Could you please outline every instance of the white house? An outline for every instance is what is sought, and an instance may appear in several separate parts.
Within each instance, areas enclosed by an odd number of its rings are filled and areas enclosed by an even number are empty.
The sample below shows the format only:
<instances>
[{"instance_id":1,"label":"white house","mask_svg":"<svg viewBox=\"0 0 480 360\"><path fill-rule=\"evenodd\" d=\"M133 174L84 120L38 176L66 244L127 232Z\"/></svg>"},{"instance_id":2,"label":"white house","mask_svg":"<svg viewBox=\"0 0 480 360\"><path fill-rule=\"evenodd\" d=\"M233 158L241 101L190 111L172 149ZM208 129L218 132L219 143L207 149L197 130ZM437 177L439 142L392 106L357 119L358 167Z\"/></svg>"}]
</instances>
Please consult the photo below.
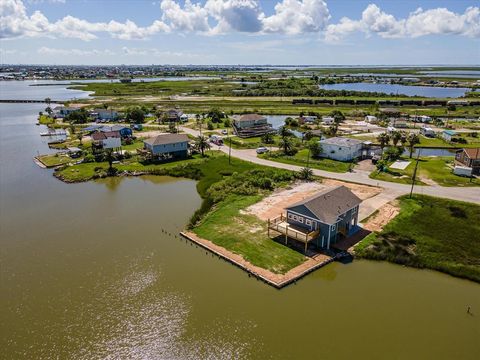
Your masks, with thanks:
<instances>
[{"instance_id":1,"label":"white house","mask_svg":"<svg viewBox=\"0 0 480 360\"><path fill-rule=\"evenodd\" d=\"M121 147L121 136L119 131L112 131L108 132L96 132L91 135L94 145L99 148L106 149L116 149Z\"/></svg>"},{"instance_id":2,"label":"white house","mask_svg":"<svg viewBox=\"0 0 480 360\"><path fill-rule=\"evenodd\" d=\"M404 128L408 127L408 125L406 119L402 118L391 118L390 121L390 125L396 128Z\"/></svg>"},{"instance_id":3,"label":"white house","mask_svg":"<svg viewBox=\"0 0 480 360\"><path fill-rule=\"evenodd\" d=\"M335 121L333 117L325 116L323 116L322 119L322 123L326 125L332 125Z\"/></svg>"},{"instance_id":4,"label":"white house","mask_svg":"<svg viewBox=\"0 0 480 360\"><path fill-rule=\"evenodd\" d=\"M428 123L432 121L432 118L428 116L424 115L412 115L410 116L413 121L416 122Z\"/></svg>"},{"instance_id":5,"label":"white house","mask_svg":"<svg viewBox=\"0 0 480 360\"><path fill-rule=\"evenodd\" d=\"M433 129L429 127L423 126L422 127L420 130L420 134L421 134L427 137L435 137L435 133Z\"/></svg>"},{"instance_id":6,"label":"white house","mask_svg":"<svg viewBox=\"0 0 480 360\"><path fill-rule=\"evenodd\" d=\"M442 133L442 138L445 140L450 142L452 139L456 134L456 132L451 130L444 130Z\"/></svg>"},{"instance_id":7,"label":"white house","mask_svg":"<svg viewBox=\"0 0 480 360\"><path fill-rule=\"evenodd\" d=\"M354 159L358 158L362 156L362 149L363 145L362 141L356 139L343 137L334 137L319 141L322 147L322 151L321 156L332 159L342 161L350 161Z\"/></svg>"},{"instance_id":8,"label":"white house","mask_svg":"<svg viewBox=\"0 0 480 360\"><path fill-rule=\"evenodd\" d=\"M118 112L112 110L104 109L96 109L92 110L91 114L95 119L100 120L109 120L107 121L115 120L119 118Z\"/></svg>"},{"instance_id":9,"label":"white house","mask_svg":"<svg viewBox=\"0 0 480 360\"><path fill-rule=\"evenodd\" d=\"M369 115L365 116L365 117L364 121L368 123L374 124L378 123L378 118L376 116Z\"/></svg>"}]
</instances>

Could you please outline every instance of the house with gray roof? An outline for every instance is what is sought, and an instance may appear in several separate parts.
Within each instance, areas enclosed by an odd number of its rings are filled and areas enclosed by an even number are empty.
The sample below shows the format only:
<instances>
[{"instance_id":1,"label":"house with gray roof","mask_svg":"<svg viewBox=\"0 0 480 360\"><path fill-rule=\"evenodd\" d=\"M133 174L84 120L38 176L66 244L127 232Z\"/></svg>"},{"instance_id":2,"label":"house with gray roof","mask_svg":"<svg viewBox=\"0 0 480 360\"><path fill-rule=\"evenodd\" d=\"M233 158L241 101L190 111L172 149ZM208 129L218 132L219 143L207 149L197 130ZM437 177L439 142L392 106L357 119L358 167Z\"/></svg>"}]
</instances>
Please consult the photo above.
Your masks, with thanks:
<instances>
[{"instance_id":1,"label":"house with gray roof","mask_svg":"<svg viewBox=\"0 0 480 360\"><path fill-rule=\"evenodd\" d=\"M358 158L362 157L363 143L361 140L351 138L343 137L332 137L320 141L322 148L322 153L319 155L322 157L329 158L334 160L343 161L351 161Z\"/></svg>"},{"instance_id":2,"label":"house with gray roof","mask_svg":"<svg viewBox=\"0 0 480 360\"><path fill-rule=\"evenodd\" d=\"M144 140L144 150L151 154L154 157L163 157L167 156L180 157L186 157L188 154L188 145L189 139L186 134L162 134L155 137Z\"/></svg>"},{"instance_id":3,"label":"house with gray roof","mask_svg":"<svg viewBox=\"0 0 480 360\"><path fill-rule=\"evenodd\" d=\"M342 237L349 237L354 231L358 222L358 212L361 201L351 190L344 186L339 186L332 189L328 189L318 193L313 196L291 205L286 208L286 222L290 227L309 234L315 234L313 240L318 247L329 249L331 244L335 243Z\"/></svg>"}]
</instances>

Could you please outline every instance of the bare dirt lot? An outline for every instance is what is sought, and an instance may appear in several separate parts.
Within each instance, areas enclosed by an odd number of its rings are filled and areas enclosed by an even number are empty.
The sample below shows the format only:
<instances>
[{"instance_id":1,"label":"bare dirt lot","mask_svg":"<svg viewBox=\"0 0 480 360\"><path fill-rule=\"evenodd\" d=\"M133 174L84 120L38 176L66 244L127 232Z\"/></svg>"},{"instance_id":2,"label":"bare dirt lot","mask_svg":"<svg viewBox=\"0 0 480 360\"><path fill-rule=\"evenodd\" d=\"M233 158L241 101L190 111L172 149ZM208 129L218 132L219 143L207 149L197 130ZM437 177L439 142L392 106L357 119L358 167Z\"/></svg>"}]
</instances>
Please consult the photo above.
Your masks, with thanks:
<instances>
[{"instance_id":1,"label":"bare dirt lot","mask_svg":"<svg viewBox=\"0 0 480 360\"><path fill-rule=\"evenodd\" d=\"M381 231L386 224L391 221L394 217L398 215L399 211L398 201L394 201L384 205L375 213L369 218L367 220L363 227L364 229L377 232Z\"/></svg>"},{"instance_id":2,"label":"bare dirt lot","mask_svg":"<svg viewBox=\"0 0 480 360\"><path fill-rule=\"evenodd\" d=\"M259 202L248 207L244 212L256 216L260 219L265 221L278 216L283 212L285 207L311 196L320 191L337 186L343 185L349 188L362 200L367 199L376 195L382 191L380 188L344 182L330 179L325 179L322 183L316 182L301 182L285 189L280 189L276 191L269 196L263 199Z\"/></svg>"}]
</instances>

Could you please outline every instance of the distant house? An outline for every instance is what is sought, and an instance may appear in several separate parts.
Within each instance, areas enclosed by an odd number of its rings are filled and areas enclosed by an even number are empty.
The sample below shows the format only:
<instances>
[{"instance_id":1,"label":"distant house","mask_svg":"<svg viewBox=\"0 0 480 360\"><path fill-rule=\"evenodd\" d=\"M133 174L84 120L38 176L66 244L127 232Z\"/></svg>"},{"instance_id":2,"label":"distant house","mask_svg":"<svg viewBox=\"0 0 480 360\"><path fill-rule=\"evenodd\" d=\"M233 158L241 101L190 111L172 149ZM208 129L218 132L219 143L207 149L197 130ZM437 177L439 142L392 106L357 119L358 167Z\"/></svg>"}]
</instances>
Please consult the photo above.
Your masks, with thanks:
<instances>
[{"instance_id":1,"label":"distant house","mask_svg":"<svg viewBox=\"0 0 480 360\"><path fill-rule=\"evenodd\" d=\"M264 134L272 131L272 126L268 122L266 117L256 114L245 114L233 120L233 124L234 132L240 137L245 137L260 136Z\"/></svg>"},{"instance_id":2,"label":"distant house","mask_svg":"<svg viewBox=\"0 0 480 360\"><path fill-rule=\"evenodd\" d=\"M112 110L104 109L95 109L90 112L91 116L97 120L104 121L113 121L118 119L119 117L118 112Z\"/></svg>"},{"instance_id":3,"label":"distant house","mask_svg":"<svg viewBox=\"0 0 480 360\"><path fill-rule=\"evenodd\" d=\"M325 190L313 196L296 203L286 208L286 216L281 215L279 218L269 220L268 224L268 228L279 232L305 243L305 251L309 242L313 242L317 247L329 249L331 244L335 243L343 237L347 237L353 234L356 228L358 221L359 206L362 201L350 190L344 186L339 186L332 189Z\"/></svg>"},{"instance_id":4,"label":"distant house","mask_svg":"<svg viewBox=\"0 0 480 360\"><path fill-rule=\"evenodd\" d=\"M404 118L394 118L390 119L390 125L396 128L406 128L408 127L407 120Z\"/></svg>"},{"instance_id":5,"label":"distant house","mask_svg":"<svg viewBox=\"0 0 480 360\"><path fill-rule=\"evenodd\" d=\"M452 139L456 134L456 132L452 130L444 130L441 135L443 139L450 142Z\"/></svg>"},{"instance_id":6,"label":"distant house","mask_svg":"<svg viewBox=\"0 0 480 360\"><path fill-rule=\"evenodd\" d=\"M177 109L170 109L165 111L161 114L160 121L163 122L180 122L182 118L183 114L184 115L182 111ZM188 122L188 118L187 116L187 120Z\"/></svg>"},{"instance_id":7,"label":"distant house","mask_svg":"<svg viewBox=\"0 0 480 360\"><path fill-rule=\"evenodd\" d=\"M378 118L376 116L368 115L366 117L365 115L364 121L368 123L374 124L378 123Z\"/></svg>"},{"instance_id":8,"label":"distant house","mask_svg":"<svg viewBox=\"0 0 480 360\"><path fill-rule=\"evenodd\" d=\"M81 110L78 108L61 106L57 106L53 109L53 116L56 117L62 118L72 113L73 112Z\"/></svg>"},{"instance_id":9,"label":"distant house","mask_svg":"<svg viewBox=\"0 0 480 360\"><path fill-rule=\"evenodd\" d=\"M458 164L472 169L472 174L480 175L480 148L465 148L456 152L455 161Z\"/></svg>"},{"instance_id":10,"label":"distant house","mask_svg":"<svg viewBox=\"0 0 480 360\"><path fill-rule=\"evenodd\" d=\"M122 125L114 125L111 127L111 131L118 131L120 134L122 138L127 138L132 137L133 133L132 129L128 127L126 127Z\"/></svg>"},{"instance_id":11,"label":"distant house","mask_svg":"<svg viewBox=\"0 0 480 360\"><path fill-rule=\"evenodd\" d=\"M188 154L188 145L189 139L186 134L162 134L155 137L144 140L144 151L146 151L155 157L167 156L180 157L186 157Z\"/></svg>"},{"instance_id":12,"label":"distant house","mask_svg":"<svg viewBox=\"0 0 480 360\"><path fill-rule=\"evenodd\" d=\"M428 123L432 121L432 118L428 116L424 115L410 115L410 119L411 117L412 121L417 122Z\"/></svg>"},{"instance_id":13,"label":"distant house","mask_svg":"<svg viewBox=\"0 0 480 360\"><path fill-rule=\"evenodd\" d=\"M332 125L335 121L333 117L325 116L323 116L322 119L322 123L325 125Z\"/></svg>"},{"instance_id":14,"label":"distant house","mask_svg":"<svg viewBox=\"0 0 480 360\"><path fill-rule=\"evenodd\" d=\"M343 137L334 137L323 140L319 140L322 147L322 151L321 156L332 159L342 161L351 161L362 156L363 142L359 140L351 138Z\"/></svg>"},{"instance_id":15,"label":"distant house","mask_svg":"<svg viewBox=\"0 0 480 360\"><path fill-rule=\"evenodd\" d=\"M298 118L299 123L303 124L304 123L314 123L317 119L317 117L312 115L305 115Z\"/></svg>"},{"instance_id":16,"label":"distant house","mask_svg":"<svg viewBox=\"0 0 480 360\"><path fill-rule=\"evenodd\" d=\"M103 132L99 131L95 132L91 135L93 142L94 148L99 149L119 149L121 146L121 137L120 132L116 131L111 131Z\"/></svg>"},{"instance_id":17,"label":"distant house","mask_svg":"<svg viewBox=\"0 0 480 360\"><path fill-rule=\"evenodd\" d=\"M423 125L421 129L420 127L420 134L425 136L428 137L435 137L435 132L432 128L424 126Z\"/></svg>"}]
</instances>

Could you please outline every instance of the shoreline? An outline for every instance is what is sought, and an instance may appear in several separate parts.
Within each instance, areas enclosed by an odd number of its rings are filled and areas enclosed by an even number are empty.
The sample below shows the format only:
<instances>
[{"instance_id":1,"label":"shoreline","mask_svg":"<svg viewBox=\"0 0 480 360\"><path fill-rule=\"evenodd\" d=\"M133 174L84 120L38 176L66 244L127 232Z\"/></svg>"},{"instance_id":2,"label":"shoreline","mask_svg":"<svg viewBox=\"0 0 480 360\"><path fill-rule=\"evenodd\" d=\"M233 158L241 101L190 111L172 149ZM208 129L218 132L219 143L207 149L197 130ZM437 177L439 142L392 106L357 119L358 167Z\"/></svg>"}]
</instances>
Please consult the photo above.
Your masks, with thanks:
<instances>
[{"instance_id":1,"label":"shoreline","mask_svg":"<svg viewBox=\"0 0 480 360\"><path fill-rule=\"evenodd\" d=\"M277 274L270 271L254 265L247 261L240 255L234 253L208 240L201 238L191 231L183 231L179 234L186 239L196 244L247 272L249 276L253 276L271 286L277 289L281 289L293 283L310 273L334 261L337 258L318 253L315 257L307 257L306 261L284 274Z\"/></svg>"}]
</instances>

